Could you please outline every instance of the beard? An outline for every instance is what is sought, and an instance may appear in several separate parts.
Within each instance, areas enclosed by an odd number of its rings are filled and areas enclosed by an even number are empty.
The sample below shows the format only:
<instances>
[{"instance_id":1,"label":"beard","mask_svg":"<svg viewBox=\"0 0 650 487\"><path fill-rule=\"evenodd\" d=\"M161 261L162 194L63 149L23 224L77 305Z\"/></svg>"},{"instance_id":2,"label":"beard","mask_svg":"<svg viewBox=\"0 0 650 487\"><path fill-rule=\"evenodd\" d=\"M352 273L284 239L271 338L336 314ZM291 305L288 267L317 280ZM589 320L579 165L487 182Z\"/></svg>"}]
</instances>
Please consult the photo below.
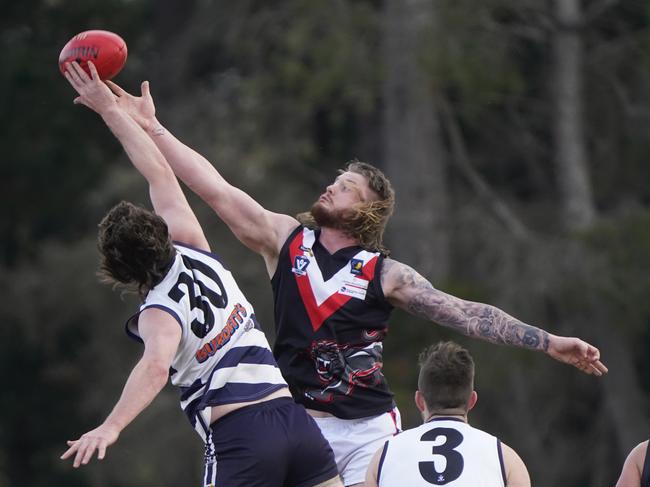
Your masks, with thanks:
<instances>
[{"instance_id":1,"label":"beard","mask_svg":"<svg viewBox=\"0 0 650 487\"><path fill-rule=\"evenodd\" d=\"M346 215L350 212L341 210L335 211L328 210L324 205L317 201L311 207L310 212L319 228L330 228L342 230L347 227Z\"/></svg>"},{"instance_id":2,"label":"beard","mask_svg":"<svg viewBox=\"0 0 650 487\"><path fill-rule=\"evenodd\" d=\"M386 223L392 211L392 202L381 201L358 204L351 207L332 211L317 200L307 212L299 213L296 217L300 224L313 230L319 228L328 228L342 231L347 235L357 240L362 247L389 255L389 250L382 243L382 237Z\"/></svg>"}]
</instances>

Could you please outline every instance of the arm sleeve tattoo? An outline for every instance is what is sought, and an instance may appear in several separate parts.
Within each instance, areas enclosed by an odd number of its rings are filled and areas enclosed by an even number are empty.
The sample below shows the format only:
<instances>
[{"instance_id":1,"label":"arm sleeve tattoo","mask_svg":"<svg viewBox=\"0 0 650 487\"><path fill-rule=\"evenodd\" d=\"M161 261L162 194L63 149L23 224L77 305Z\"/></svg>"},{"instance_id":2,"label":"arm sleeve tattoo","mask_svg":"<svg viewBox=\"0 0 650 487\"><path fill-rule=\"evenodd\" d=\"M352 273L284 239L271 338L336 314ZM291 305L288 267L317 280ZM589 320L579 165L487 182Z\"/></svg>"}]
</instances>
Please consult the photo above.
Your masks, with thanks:
<instances>
[{"instance_id":1,"label":"arm sleeve tattoo","mask_svg":"<svg viewBox=\"0 0 650 487\"><path fill-rule=\"evenodd\" d=\"M397 280L397 287L404 291L405 300L400 303L404 309L414 315L453 329L465 335L482 339L493 343L509 345L538 350L547 351L549 344L549 335L544 330L525 324L496 307L490 305L463 300L450 295L436 289L425 279L411 268L405 265L394 262L384 267L383 272L388 272L391 267L396 266L392 270Z\"/></svg>"}]
</instances>

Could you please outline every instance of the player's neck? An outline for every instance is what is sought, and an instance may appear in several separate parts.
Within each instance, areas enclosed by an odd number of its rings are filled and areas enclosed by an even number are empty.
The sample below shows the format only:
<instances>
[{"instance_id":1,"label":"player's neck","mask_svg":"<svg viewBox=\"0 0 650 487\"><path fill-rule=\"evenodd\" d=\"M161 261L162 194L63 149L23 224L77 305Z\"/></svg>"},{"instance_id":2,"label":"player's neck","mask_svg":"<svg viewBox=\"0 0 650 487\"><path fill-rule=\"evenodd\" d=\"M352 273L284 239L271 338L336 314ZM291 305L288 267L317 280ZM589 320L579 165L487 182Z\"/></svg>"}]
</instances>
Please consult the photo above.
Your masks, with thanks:
<instances>
[{"instance_id":1,"label":"player's neck","mask_svg":"<svg viewBox=\"0 0 650 487\"><path fill-rule=\"evenodd\" d=\"M448 409L442 409L431 411L427 411L423 416L425 423L437 418L445 418L450 417L459 419L467 423L467 411L460 408L450 408Z\"/></svg>"},{"instance_id":2,"label":"player's neck","mask_svg":"<svg viewBox=\"0 0 650 487\"><path fill-rule=\"evenodd\" d=\"M353 246L359 244L358 240L350 236L342 230L325 227L323 227L320 232L319 241L322 246L331 254L332 254L343 248Z\"/></svg>"}]
</instances>

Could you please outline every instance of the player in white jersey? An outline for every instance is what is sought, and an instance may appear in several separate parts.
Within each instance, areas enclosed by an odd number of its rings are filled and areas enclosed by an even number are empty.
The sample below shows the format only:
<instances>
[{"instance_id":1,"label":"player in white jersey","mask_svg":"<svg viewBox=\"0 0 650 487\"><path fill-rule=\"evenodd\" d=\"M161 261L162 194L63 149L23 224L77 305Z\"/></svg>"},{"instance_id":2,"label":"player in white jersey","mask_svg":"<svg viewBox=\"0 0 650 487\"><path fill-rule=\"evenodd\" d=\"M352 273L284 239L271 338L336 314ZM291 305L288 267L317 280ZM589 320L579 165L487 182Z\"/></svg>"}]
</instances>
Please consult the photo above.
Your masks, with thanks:
<instances>
[{"instance_id":1,"label":"player in white jersey","mask_svg":"<svg viewBox=\"0 0 650 487\"><path fill-rule=\"evenodd\" d=\"M188 418L201 437L206 440L210 433L211 413L210 406L227 405L258 400L287 387L274 360L266 338L255 317L253 308L238 287L231 273L223 267L214 254L175 242L176 254L164 278L149 291L138 313L127 322L127 332L133 337L141 340L138 328L139 317L145 310L154 308L167 311L181 326L181 339L171 363L171 383L181 389L181 405Z\"/></svg>"},{"instance_id":2,"label":"player in white jersey","mask_svg":"<svg viewBox=\"0 0 650 487\"><path fill-rule=\"evenodd\" d=\"M127 332L144 343L144 354L133 369L113 410L101 425L69 443L62 459L73 458L74 468L88 463L94 455L103 460L107 448L117 440L122 430L144 410L162 389L170 375L172 383L181 389L181 406L206 445L204 486L252 487L341 486L332 451L314 421L303 408L293 401L250 304L238 287L232 275L211 252L202 230L166 160L147 135L117 104L115 97L98 76L95 67L90 63L90 78L76 62L66 69L66 78L80 95L75 101L89 107L98 113L121 143L135 166L147 180L155 213L124 201L112 208L99 225L98 245L101 255L100 272L107 281L137 290L144 300L139 312L127 322Z\"/></svg>"},{"instance_id":3,"label":"player in white jersey","mask_svg":"<svg viewBox=\"0 0 650 487\"><path fill-rule=\"evenodd\" d=\"M420 357L420 371L415 399L424 421L423 425L405 431L386 441L383 447L377 451L369 466L366 478L366 487L422 487L434 485L444 485L452 487L531 487L530 479L524 463L514 450L501 442L498 438L470 426L467 421L468 412L476 405L477 395L473 389L474 375L474 362L468 351L453 342L441 342L423 351Z\"/></svg>"}]
</instances>

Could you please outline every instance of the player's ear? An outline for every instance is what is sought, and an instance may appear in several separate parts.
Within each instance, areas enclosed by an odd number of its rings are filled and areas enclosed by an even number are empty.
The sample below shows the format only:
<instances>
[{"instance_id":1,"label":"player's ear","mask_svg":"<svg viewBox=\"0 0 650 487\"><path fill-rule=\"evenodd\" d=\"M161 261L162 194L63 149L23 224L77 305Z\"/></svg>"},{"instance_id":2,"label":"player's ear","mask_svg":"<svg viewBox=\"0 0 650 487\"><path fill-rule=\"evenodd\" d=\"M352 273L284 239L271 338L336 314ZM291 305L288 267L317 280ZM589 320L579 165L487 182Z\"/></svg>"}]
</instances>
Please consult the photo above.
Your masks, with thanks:
<instances>
[{"instance_id":1,"label":"player's ear","mask_svg":"<svg viewBox=\"0 0 650 487\"><path fill-rule=\"evenodd\" d=\"M477 402L478 398L477 392L473 390L470 396L468 403L467 411L469 411L472 409L473 409Z\"/></svg>"},{"instance_id":2,"label":"player's ear","mask_svg":"<svg viewBox=\"0 0 650 487\"><path fill-rule=\"evenodd\" d=\"M415 403L417 407L420 412L424 412L426 408L426 403L425 403L423 394L418 390L416 390L415 393L414 400L415 398Z\"/></svg>"}]
</instances>

